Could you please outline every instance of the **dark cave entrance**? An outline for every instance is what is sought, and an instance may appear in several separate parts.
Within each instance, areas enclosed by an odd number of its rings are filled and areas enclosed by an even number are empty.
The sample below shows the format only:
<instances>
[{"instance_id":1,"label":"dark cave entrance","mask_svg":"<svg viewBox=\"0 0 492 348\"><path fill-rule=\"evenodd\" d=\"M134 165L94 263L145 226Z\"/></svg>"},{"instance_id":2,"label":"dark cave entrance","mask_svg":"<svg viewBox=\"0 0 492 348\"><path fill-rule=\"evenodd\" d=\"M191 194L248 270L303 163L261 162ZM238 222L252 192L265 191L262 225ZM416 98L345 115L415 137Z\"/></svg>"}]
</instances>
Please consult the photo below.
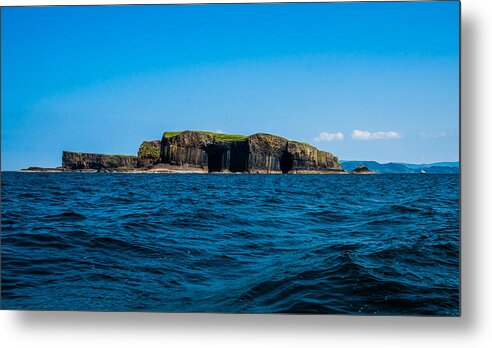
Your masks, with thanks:
<instances>
[{"instance_id":1,"label":"dark cave entrance","mask_svg":"<svg viewBox=\"0 0 492 348\"><path fill-rule=\"evenodd\" d=\"M288 151L284 150L281 155L280 160L280 168L283 174L287 174L288 172L292 170L293 166L293 157Z\"/></svg>"},{"instance_id":2,"label":"dark cave entrance","mask_svg":"<svg viewBox=\"0 0 492 348\"><path fill-rule=\"evenodd\" d=\"M208 168L209 172L218 172L222 171L223 165L223 160L225 152L225 150L224 149L216 148L209 148L207 152L208 154Z\"/></svg>"}]
</instances>

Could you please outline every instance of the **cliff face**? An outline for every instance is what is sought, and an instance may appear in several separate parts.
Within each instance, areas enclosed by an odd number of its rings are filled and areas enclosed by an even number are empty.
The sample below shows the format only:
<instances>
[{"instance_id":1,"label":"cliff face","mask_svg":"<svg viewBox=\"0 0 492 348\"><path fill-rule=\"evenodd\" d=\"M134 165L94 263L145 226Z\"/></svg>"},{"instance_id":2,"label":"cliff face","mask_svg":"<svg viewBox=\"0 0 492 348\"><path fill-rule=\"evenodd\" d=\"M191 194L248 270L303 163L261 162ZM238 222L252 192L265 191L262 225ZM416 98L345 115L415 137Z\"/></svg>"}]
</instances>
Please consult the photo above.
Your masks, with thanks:
<instances>
[{"instance_id":1,"label":"cliff face","mask_svg":"<svg viewBox=\"0 0 492 348\"><path fill-rule=\"evenodd\" d=\"M162 139L161 158L161 163L186 167L192 167L205 169L211 172L231 171L232 172L247 172L248 150L247 143L243 140L238 140L234 137L230 138L213 133L189 131L185 131L169 137L165 132ZM239 138L242 136L235 136Z\"/></svg>"},{"instance_id":2,"label":"cliff face","mask_svg":"<svg viewBox=\"0 0 492 348\"><path fill-rule=\"evenodd\" d=\"M284 138L261 133L257 133L249 137L247 141L249 153L247 166L249 172L256 173L262 173L281 172L281 160L282 162L282 168L292 169L291 161L292 161L291 155L287 150L288 141Z\"/></svg>"},{"instance_id":3,"label":"cliff face","mask_svg":"<svg viewBox=\"0 0 492 348\"><path fill-rule=\"evenodd\" d=\"M273 135L259 133L248 137L250 150L249 159L249 172L266 173L274 173L279 172L284 173L295 172L293 173L314 172L332 172L343 171L337 157L328 152L321 151L309 144L292 141Z\"/></svg>"},{"instance_id":4,"label":"cliff face","mask_svg":"<svg viewBox=\"0 0 492 348\"><path fill-rule=\"evenodd\" d=\"M199 168L206 169L210 172L219 172L223 171L236 172L263 173L315 172L332 172L343 171L336 157L330 153L321 151L310 145L293 141L274 135L259 133L246 137L233 136L229 138L224 135L210 133L190 131L185 131L180 133L169 136L165 133L162 139L161 162L167 164L185 167L189 166Z\"/></svg>"},{"instance_id":5,"label":"cliff face","mask_svg":"<svg viewBox=\"0 0 492 348\"><path fill-rule=\"evenodd\" d=\"M83 170L87 169L104 170L114 170L118 168L123 169L129 169L137 167L137 156L115 155L84 153L64 151L62 157L62 168L69 170Z\"/></svg>"},{"instance_id":6,"label":"cliff face","mask_svg":"<svg viewBox=\"0 0 492 348\"><path fill-rule=\"evenodd\" d=\"M201 168L207 165L207 153L206 151L213 142L213 137L205 133L191 132L186 131L171 137L163 136L161 143L161 163L182 166L200 167Z\"/></svg>"},{"instance_id":7,"label":"cliff face","mask_svg":"<svg viewBox=\"0 0 492 348\"><path fill-rule=\"evenodd\" d=\"M309 144L292 141L278 136L261 133L254 134L250 136L232 135L198 131L184 131L182 132L168 132L163 134L162 140L144 141L140 146L137 156L110 155L69 152L63 152L63 168L67 170L82 170L86 169L103 170L155 170L163 167L167 171L179 171L196 170L206 172L282 173L329 173L344 172L337 157L328 152L321 151Z\"/></svg>"}]
</instances>

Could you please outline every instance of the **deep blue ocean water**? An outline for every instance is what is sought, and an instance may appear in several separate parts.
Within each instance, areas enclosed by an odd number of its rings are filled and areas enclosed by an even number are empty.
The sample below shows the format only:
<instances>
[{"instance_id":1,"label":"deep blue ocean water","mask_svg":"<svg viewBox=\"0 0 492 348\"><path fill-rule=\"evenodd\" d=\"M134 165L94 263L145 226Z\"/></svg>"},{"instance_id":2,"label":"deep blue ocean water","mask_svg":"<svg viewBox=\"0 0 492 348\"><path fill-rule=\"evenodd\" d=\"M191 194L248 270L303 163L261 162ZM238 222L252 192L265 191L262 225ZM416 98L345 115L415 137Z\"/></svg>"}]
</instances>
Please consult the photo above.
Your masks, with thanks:
<instances>
[{"instance_id":1,"label":"deep blue ocean water","mask_svg":"<svg viewBox=\"0 0 492 348\"><path fill-rule=\"evenodd\" d=\"M314 313L437 315L459 315L459 175L256 175L29 173L2 172L2 235L1 306L5 309L197 312Z\"/></svg>"}]
</instances>

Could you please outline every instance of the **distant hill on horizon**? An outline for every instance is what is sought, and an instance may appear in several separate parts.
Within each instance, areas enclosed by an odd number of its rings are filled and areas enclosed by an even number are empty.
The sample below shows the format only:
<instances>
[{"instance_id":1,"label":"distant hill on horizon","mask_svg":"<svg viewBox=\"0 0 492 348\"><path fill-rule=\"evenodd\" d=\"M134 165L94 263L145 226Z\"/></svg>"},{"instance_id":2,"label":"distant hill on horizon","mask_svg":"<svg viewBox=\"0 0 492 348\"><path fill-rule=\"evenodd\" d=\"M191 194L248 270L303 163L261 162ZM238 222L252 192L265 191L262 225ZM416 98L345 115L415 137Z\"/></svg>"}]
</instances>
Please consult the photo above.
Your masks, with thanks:
<instances>
[{"instance_id":1,"label":"distant hill on horizon","mask_svg":"<svg viewBox=\"0 0 492 348\"><path fill-rule=\"evenodd\" d=\"M382 163L374 161L355 161L339 160L343 168L347 171L351 171L361 164L367 166L369 170L381 173L390 173L394 174L409 173L419 173L422 169L431 174L459 174L459 162L438 162L426 164L395 163L394 162Z\"/></svg>"}]
</instances>

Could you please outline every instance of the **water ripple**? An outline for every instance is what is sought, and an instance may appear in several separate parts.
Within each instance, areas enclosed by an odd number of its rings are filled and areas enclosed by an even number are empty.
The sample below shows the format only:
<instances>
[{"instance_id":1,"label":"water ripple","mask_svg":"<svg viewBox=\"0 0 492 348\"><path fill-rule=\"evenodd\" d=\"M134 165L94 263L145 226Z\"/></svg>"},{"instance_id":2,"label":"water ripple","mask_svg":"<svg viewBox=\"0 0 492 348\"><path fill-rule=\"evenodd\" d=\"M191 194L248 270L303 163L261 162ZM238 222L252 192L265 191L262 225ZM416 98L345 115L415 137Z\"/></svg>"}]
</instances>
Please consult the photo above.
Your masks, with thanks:
<instances>
[{"instance_id":1,"label":"water ripple","mask_svg":"<svg viewBox=\"0 0 492 348\"><path fill-rule=\"evenodd\" d=\"M2 174L2 308L19 309L175 311L188 312L311 313L459 315L459 177L455 175L310 176L306 175L191 175L44 173L7 173Z\"/></svg>"}]
</instances>

